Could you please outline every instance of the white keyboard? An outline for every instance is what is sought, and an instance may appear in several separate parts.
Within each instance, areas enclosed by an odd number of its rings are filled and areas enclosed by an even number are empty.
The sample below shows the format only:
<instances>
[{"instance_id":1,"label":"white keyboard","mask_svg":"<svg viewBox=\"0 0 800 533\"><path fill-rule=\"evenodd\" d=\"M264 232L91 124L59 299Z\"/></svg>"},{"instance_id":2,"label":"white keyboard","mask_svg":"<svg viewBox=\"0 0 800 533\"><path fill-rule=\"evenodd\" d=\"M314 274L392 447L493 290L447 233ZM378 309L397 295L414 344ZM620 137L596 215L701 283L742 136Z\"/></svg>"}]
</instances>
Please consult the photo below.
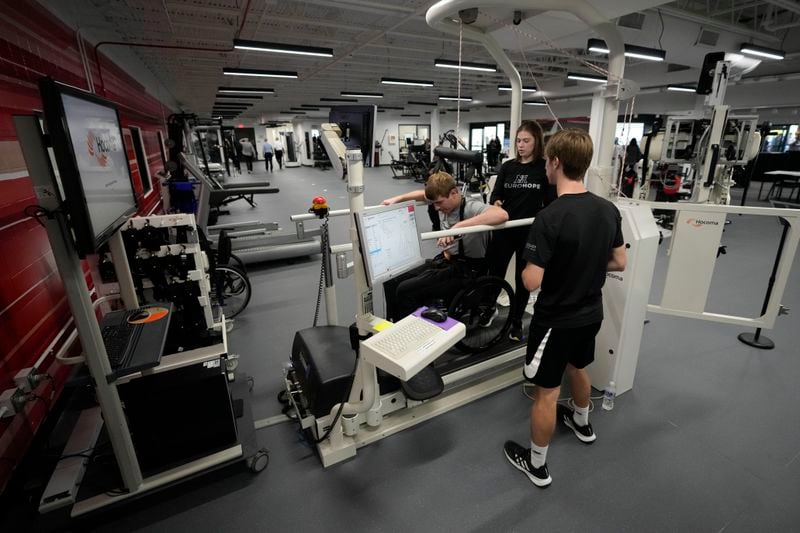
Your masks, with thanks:
<instances>
[{"instance_id":1,"label":"white keyboard","mask_svg":"<svg viewBox=\"0 0 800 533\"><path fill-rule=\"evenodd\" d=\"M466 330L465 325L459 322L446 330L421 318L410 315L361 343L361 356L367 361L404 381L408 380L465 336Z\"/></svg>"}]
</instances>

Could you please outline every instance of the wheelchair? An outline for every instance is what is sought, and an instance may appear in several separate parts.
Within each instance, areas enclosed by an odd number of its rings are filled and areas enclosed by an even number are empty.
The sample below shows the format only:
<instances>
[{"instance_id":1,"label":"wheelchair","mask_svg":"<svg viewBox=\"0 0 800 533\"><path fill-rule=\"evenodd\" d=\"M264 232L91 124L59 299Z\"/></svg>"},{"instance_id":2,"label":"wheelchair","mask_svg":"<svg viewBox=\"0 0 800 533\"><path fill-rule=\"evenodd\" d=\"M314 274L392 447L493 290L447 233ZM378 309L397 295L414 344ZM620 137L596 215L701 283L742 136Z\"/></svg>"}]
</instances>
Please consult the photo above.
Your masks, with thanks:
<instances>
[{"instance_id":1,"label":"wheelchair","mask_svg":"<svg viewBox=\"0 0 800 533\"><path fill-rule=\"evenodd\" d=\"M208 255L211 273L210 280L211 289L210 297L213 304L220 307L226 318L231 319L240 314L248 305L252 295L252 287L242 260L232 253L231 239L227 234L227 230L222 230L219 234L216 250L211 247L211 243L202 232L201 235L201 246Z\"/></svg>"},{"instance_id":2,"label":"wheelchair","mask_svg":"<svg viewBox=\"0 0 800 533\"><path fill-rule=\"evenodd\" d=\"M457 276L461 280L445 294L439 293L435 300L424 302L420 300L418 305L427 305L441 308L449 316L466 325L466 336L455 345L461 353L470 354L479 353L490 348L505 338L510 326L510 306L513 301L513 289L504 279L460 268L456 264L445 268L441 274L450 279ZM384 283L384 290L396 291L403 279L398 279L389 287ZM399 309L393 307L394 310L387 309L387 315L395 319L402 318L397 314ZM441 265L433 264L429 266L430 271L442 270ZM387 306L390 300L387 293ZM415 275L425 275L421 272ZM390 299L395 301L396 296Z\"/></svg>"},{"instance_id":3,"label":"wheelchair","mask_svg":"<svg viewBox=\"0 0 800 533\"><path fill-rule=\"evenodd\" d=\"M496 276L485 275L466 280L463 288L457 292L450 302L447 308L447 314L466 325L466 336L455 345L460 351L471 354L485 351L506 338L510 323L511 305L513 301L513 290L508 282Z\"/></svg>"}]
</instances>

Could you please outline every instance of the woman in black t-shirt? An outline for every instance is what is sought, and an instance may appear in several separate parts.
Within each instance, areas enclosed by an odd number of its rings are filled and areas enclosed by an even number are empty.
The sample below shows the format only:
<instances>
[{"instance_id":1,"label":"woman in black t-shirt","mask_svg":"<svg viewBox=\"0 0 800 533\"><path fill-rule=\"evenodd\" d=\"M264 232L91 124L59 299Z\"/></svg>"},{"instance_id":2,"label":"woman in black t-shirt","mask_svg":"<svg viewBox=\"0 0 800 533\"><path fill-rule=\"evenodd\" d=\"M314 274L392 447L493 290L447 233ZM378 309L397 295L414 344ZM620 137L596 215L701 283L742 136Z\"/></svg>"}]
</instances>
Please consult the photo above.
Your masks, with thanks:
<instances>
[{"instance_id":1,"label":"woman in black t-shirt","mask_svg":"<svg viewBox=\"0 0 800 533\"><path fill-rule=\"evenodd\" d=\"M556 197L547 180L543 156L543 131L536 121L522 121L516 133L517 158L505 162L500 169L490 200L490 204L500 206L507 211L510 220L534 217L546 205ZM529 298L529 293L524 287L521 276L526 264L523 253L530 226L494 231L487 254L490 274L503 278L512 255L516 252L515 271L515 293L511 311L511 325L508 337L518 342L523 339L522 317Z\"/></svg>"}]
</instances>

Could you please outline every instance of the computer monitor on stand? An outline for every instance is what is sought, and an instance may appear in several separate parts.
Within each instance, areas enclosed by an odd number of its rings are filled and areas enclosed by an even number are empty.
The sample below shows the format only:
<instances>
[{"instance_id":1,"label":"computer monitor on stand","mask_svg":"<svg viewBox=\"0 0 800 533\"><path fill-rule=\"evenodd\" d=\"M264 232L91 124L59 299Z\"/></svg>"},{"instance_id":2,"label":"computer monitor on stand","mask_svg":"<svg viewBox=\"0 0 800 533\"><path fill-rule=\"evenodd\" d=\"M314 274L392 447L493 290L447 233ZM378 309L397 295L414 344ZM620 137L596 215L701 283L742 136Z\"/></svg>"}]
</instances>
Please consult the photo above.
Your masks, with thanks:
<instances>
[{"instance_id":1,"label":"computer monitor on stand","mask_svg":"<svg viewBox=\"0 0 800 533\"><path fill-rule=\"evenodd\" d=\"M406 202L373 208L354 213L367 284L373 289L377 285L424 264L419 236L417 228L414 202Z\"/></svg>"},{"instance_id":2,"label":"computer monitor on stand","mask_svg":"<svg viewBox=\"0 0 800 533\"><path fill-rule=\"evenodd\" d=\"M55 81L44 77L39 82L47 131L50 137L63 195L61 208L65 213L80 258L96 252L137 208L128 160L117 110L113 103L76 88Z\"/></svg>"},{"instance_id":3,"label":"computer monitor on stand","mask_svg":"<svg viewBox=\"0 0 800 533\"><path fill-rule=\"evenodd\" d=\"M375 286L424 264L416 222L414 201L370 209L355 213L356 226L367 283L374 290ZM384 328L361 344L361 354L364 360L404 381L408 380L465 336L465 325L449 318L443 323L435 324L426 320L414 313L400 320L392 327Z\"/></svg>"}]
</instances>

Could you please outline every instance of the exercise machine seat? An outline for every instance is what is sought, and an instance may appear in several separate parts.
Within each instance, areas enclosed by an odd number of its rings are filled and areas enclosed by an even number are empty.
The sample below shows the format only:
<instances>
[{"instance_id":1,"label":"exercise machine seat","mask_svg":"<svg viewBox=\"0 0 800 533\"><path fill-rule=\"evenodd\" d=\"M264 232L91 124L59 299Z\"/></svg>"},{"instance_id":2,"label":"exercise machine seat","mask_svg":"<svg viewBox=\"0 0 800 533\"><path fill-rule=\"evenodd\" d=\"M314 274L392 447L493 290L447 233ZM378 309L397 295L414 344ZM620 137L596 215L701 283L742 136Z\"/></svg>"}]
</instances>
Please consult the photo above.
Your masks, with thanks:
<instances>
[{"instance_id":1,"label":"exercise machine seat","mask_svg":"<svg viewBox=\"0 0 800 533\"><path fill-rule=\"evenodd\" d=\"M430 365L419 372L409 380L401 383L402 388L407 397L413 400L419 401L428 400L441 394L444 389L444 384L440 374Z\"/></svg>"}]
</instances>

